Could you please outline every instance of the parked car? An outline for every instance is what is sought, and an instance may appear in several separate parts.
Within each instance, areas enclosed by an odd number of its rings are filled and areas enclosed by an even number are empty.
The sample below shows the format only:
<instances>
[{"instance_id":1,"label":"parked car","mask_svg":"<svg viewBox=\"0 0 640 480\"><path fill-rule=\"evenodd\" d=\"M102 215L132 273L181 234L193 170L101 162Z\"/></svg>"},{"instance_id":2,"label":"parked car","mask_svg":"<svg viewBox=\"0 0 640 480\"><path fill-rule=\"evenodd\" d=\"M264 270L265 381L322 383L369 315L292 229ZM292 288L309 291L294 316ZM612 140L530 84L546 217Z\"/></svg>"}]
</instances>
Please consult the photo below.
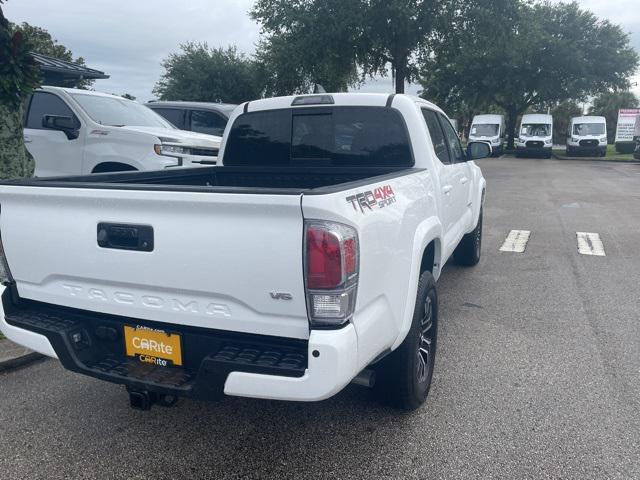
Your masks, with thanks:
<instances>
[{"instance_id":1,"label":"parked car","mask_svg":"<svg viewBox=\"0 0 640 480\"><path fill-rule=\"evenodd\" d=\"M168 101L152 101L145 105L162 116L179 129L214 135L222 137L227 123L231 114L237 105L231 104L200 102Z\"/></svg>"},{"instance_id":2,"label":"parked car","mask_svg":"<svg viewBox=\"0 0 640 480\"><path fill-rule=\"evenodd\" d=\"M503 115L486 114L474 116L470 130L469 137L469 141L483 141L490 144L494 154L498 156L502 154L505 136L505 121Z\"/></svg>"},{"instance_id":3,"label":"parked car","mask_svg":"<svg viewBox=\"0 0 640 480\"><path fill-rule=\"evenodd\" d=\"M582 116L571 118L568 128L566 146L566 154L570 156L578 154L596 154L600 156L605 156L607 152L607 138L606 121L605 117L599 116Z\"/></svg>"},{"instance_id":4,"label":"parked car","mask_svg":"<svg viewBox=\"0 0 640 480\"><path fill-rule=\"evenodd\" d=\"M543 114L525 114L522 118L518 137L516 141L516 156L528 155L535 156L542 156L548 158L552 156L553 119L551 115Z\"/></svg>"},{"instance_id":5,"label":"parked car","mask_svg":"<svg viewBox=\"0 0 640 480\"><path fill-rule=\"evenodd\" d=\"M433 372L439 318L436 282L449 258L469 267L480 261L485 180L473 159L490 155L488 143L471 141L465 152L445 113L429 101L403 95L343 93L274 98L250 102L233 113L217 167L17 181L0 183L0 271L3 286L0 329L10 340L60 360L66 369L127 386L133 407L147 409L156 401L169 405L179 396L214 398L222 394L268 399L315 401L331 397L351 382L373 386L381 399L406 410L417 408L427 397Z\"/></svg>"},{"instance_id":6,"label":"parked car","mask_svg":"<svg viewBox=\"0 0 640 480\"><path fill-rule=\"evenodd\" d=\"M52 176L139 170L141 171L215 164L220 144L220 137L181 131L152 111L136 102L116 96L90 91L46 86L34 92L27 104L24 120L24 137L27 150L35 158L35 176Z\"/></svg>"}]
</instances>

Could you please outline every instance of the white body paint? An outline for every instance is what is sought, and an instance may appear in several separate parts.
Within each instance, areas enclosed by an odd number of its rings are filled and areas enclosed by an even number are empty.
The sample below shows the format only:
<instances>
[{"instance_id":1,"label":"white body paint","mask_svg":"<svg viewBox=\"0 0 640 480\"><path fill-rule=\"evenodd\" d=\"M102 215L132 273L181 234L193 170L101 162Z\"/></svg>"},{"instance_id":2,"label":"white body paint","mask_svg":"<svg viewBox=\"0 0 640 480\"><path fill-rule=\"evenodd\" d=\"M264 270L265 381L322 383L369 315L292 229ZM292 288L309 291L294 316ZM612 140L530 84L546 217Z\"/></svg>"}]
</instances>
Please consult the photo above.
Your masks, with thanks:
<instances>
[{"instance_id":1,"label":"white body paint","mask_svg":"<svg viewBox=\"0 0 640 480\"><path fill-rule=\"evenodd\" d=\"M472 232L478 222L486 183L479 168L473 161L442 162L437 157L423 113L429 110L449 124L440 108L422 99L402 95L360 94L332 94L333 103L299 107L306 109L367 106L396 109L405 124L416 167L392 178L371 176L361 183L345 183L323 192L296 192L274 194L260 189L230 188L224 192L173 188L113 188L68 186L52 187L45 183L0 185L2 242L18 295L25 299L130 318L166 323L168 331L178 325L303 340L308 343L308 368L302 378L232 371L223 390L229 395L289 400L321 400L338 392L380 355L397 348L407 336L412 322L423 257L428 245L433 241L432 273L436 279L465 234ZM304 221L308 219L337 222L357 230L359 241L359 273L355 311L348 325L334 331L309 328L303 263ZM99 248L96 238L96 225L100 222L153 225L156 247L149 252ZM7 324L0 308L0 330L16 342L55 357L54 350L44 336ZM370 211L361 209L348 198L386 187L395 194L394 202ZM295 96L251 101L246 112L291 109ZM246 111L239 107L230 118L219 154L223 166L225 144L236 119Z\"/></svg>"}]
</instances>

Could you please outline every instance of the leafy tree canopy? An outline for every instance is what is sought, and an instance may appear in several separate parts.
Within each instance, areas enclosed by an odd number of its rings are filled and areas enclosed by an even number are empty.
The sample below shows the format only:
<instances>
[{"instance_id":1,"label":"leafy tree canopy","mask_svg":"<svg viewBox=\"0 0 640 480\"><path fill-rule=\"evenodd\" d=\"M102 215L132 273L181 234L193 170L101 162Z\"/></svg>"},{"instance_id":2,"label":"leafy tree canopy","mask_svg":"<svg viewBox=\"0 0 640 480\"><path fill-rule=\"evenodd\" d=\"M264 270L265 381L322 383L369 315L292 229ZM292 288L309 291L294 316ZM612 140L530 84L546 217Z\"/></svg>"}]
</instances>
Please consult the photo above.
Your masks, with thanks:
<instances>
[{"instance_id":1,"label":"leafy tree canopy","mask_svg":"<svg viewBox=\"0 0 640 480\"><path fill-rule=\"evenodd\" d=\"M250 14L261 24L265 36L260 46L258 57L262 59L267 70L275 73L276 91L281 91L293 84L298 92L312 83L321 83L328 91L340 91L358 83L368 76L386 75L390 65L395 78L396 92L403 93L405 81L414 79L418 70L417 65L418 54L427 44L430 39L438 2L433 0L258 0ZM278 68L293 61L298 63L292 73L284 73Z\"/></svg>"},{"instance_id":2,"label":"leafy tree canopy","mask_svg":"<svg viewBox=\"0 0 640 480\"><path fill-rule=\"evenodd\" d=\"M86 65L85 61L82 56L74 59L73 54L67 47L61 44L55 39L51 35L48 31L40 27L34 26L24 22L19 25L10 23L10 30L14 32L20 31L27 40L30 46L31 51L52 57L61 60L84 66ZM85 79L81 80L69 80L65 86L79 88L88 88L93 85L94 80L90 79Z\"/></svg>"},{"instance_id":3,"label":"leafy tree canopy","mask_svg":"<svg viewBox=\"0 0 640 480\"><path fill-rule=\"evenodd\" d=\"M598 18L575 3L534 2L506 0L461 0L457 8L449 9L445 17L451 28L438 28L439 36L433 44L433 53L425 58L421 82L425 88L424 96L450 104L463 100L470 104L480 106L495 103L506 111L510 144L512 148L517 116L534 105L555 104L571 98L579 100L609 89L624 88L638 65L638 56L629 43L629 37L619 26ZM496 18L500 19L500 28L496 28Z\"/></svg>"},{"instance_id":4,"label":"leafy tree canopy","mask_svg":"<svg viewBox=\"0 0 640 480\"><path fill-rule=\"evenodd\" d=\"M34 170L34 162L25 149L22 128L22 103L39 83L39 70L30 54L31 46L21 31L15 31L11 29L8 21L4 16L2 9L3 0L0 0L0 178L5 179L19 178L32 175Z\"/></svg>"},{"instance_id":5,"label":"leafy tree canopy","mask_svg":"<svg viewBox=\"0 0 640 480\"><path fill-rule=\"evenodd\" d=\"M261 97L263 88L257 80L258 69L254 61L238 51L235 46L225 48L211 48L205 43L197 43L192 42L181 45L181 52L171 54L163 61L164 73L152 91L162 100L204 101L217 102L239 103Z\"/></svg>"}]
</instances>

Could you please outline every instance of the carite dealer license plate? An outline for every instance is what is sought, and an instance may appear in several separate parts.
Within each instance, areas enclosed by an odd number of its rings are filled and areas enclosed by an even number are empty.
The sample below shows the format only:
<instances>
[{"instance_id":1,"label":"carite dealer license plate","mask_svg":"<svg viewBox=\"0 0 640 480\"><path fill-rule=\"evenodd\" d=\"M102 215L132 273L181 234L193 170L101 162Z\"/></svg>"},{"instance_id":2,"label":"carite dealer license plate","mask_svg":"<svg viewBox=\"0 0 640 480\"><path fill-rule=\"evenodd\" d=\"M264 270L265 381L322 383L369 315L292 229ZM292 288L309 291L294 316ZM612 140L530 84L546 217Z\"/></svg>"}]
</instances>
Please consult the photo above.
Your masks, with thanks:
<instances>
[{"instance_id":1,"label":"carite dealer license plate","mask_svg":"<svg viewBox=\"0 0 640 480\"><path fill-rule=\"evenodd\" d=\"M127 356L139 358L140 362L154 364L160 366L182 366L181 337L179 334L171 334L160 330L156 330L145 327L124 326L124 334L126 353Z\"/></svg>"}]
</instances>

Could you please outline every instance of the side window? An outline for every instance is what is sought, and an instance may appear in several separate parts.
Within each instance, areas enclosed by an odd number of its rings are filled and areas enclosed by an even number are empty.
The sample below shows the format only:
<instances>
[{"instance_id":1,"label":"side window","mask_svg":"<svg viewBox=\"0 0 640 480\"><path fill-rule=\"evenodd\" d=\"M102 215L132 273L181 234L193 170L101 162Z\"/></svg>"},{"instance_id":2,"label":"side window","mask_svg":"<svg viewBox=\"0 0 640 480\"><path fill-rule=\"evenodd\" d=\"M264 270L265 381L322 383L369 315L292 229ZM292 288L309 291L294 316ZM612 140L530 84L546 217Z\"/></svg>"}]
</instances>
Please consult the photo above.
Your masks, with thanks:
<instances>
[{"instance_id":1,"label":"side window","mask_svg":"<svg viewBox=\"0 0 640 480\"><path fill-rule=\"evenodd\" d=\"M427 125L433 144L435 152L440 161L445 164L451 163L449 152L442 129L439 123L435 112L427 109L422 109L422 113Z\"/></svg>"},{"instance_id":2,"label":"side window","mask_svg":"<svg viewBox=\"0 0 640 480\"><path fill-rule=\"evenodd\" d=\"M463 149L459 139L455 131L451 125L448 119L441 114L438 113L437 116L438 116L444 132L449 148L450 156L453 162L451 163L456 163L460 162L465 161L466 157Z\"/></svg>"},{"instance_id":3,"label":"side window","mask_svg":"<svg viewBox=\"0 0 640 480\"><path fill-rule=\"evenodd\" d=\"M214 112L202 110L193 110L191 113L191 131L218 136L222 136L227 123L227 119L220 115Z\"/></svg>"},{"instance_id":4,"label":"side window","mask_svg":"<svg viewBox=\"0 0 640 480\"><path fill-rule=\"evenodd\" d=\"M46 92L35 92L31 100L25 126L25 128L34 129L45 129L42 125L42 120L44 115L55 115L59 116L70 117L74 119L79 123L72 111L62 99L56 95Z\"/></svg>"},{"instance_id":5,"label":"side window","mask_svg":"<svg viewBox=\"0 0 640 480\"><path fill-rule=\"evenodd\" d=\"M160 115L172 124L179 129L185 129L185 111L181 109L173 108L152 108L152 110Z\"/></svg>"}]
</instances>

